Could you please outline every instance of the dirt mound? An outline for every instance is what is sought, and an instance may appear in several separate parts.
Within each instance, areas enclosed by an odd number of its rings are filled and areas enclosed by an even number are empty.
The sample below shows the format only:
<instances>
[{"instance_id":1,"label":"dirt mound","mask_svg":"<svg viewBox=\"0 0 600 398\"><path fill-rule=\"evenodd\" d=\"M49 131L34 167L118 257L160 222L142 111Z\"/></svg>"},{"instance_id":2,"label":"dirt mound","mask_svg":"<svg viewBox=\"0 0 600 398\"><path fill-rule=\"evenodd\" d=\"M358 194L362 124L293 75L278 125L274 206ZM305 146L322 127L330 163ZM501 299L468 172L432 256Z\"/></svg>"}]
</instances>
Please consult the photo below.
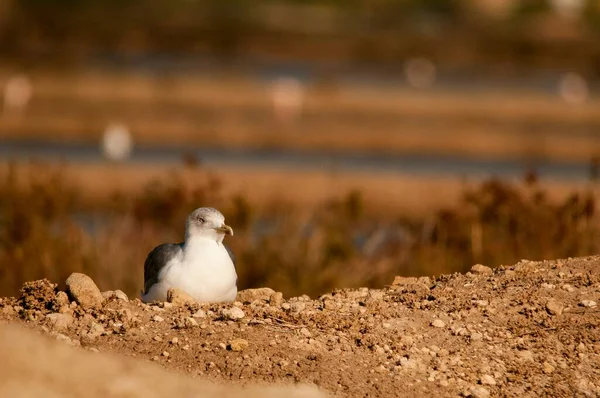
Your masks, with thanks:
<instances>
[{"instance_id":1,"label":"dirt mound","mask_svg":"<svg viewBox=\"0 0 600 398\"><path fill-rule=\"evenodd\" d=\"M57 342L52 342L33 333L14 326L0 326L0 351L4 357L0 369L2 376L0 383L0 396L19 397L140 397L144 398L174 396L185 397L268 397L315 398L325 396L315 388L265 387L251 387L243 390L239 387L228 387L197 380L160 369L158 366L112 355L101 355L75 350Z\"/></svg>"},{"instance_id":2,"label":"dirt mound","mask_svg":"<svg viewBox=\"0 0 600 398\"><path fill-rule=\"evenodd\" d=\"M524 260L514 266L492 269L477 265L467 274L444 275L436 278L397 278L393 285L382 289L338 290L314 300L306 296L286 299L272 291L244 292L233 305L170 304L149 305L114 294L103 294L106 299L100 308L84 310L73 301L64 302L64 293L49 289L47 280L29 283L21 298L5 298L0 301L0 319L43 331L70 345L79 346L86 350L115 353L157 363L168 369L214 381L232 381L243 384L258 382L293 384L313 384L337 396L471 396L480 397L504 395L596 396L600 394L600 318L597 304L600 300L600 256L580 259L534 262ZM123 365L108 377L115 377L123 372Z\"/></svg>"}]
</instances>

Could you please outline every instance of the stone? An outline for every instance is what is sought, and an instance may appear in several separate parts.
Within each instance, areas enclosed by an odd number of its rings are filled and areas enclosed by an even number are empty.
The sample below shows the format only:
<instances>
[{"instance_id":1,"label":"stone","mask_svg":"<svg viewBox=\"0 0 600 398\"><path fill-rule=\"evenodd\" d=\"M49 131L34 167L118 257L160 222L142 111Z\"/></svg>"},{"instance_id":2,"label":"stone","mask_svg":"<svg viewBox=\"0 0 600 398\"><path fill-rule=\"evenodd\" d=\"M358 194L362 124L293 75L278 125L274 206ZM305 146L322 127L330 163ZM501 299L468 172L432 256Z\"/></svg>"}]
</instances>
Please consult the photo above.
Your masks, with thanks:
<instances>
[{"instance_id":1,"label":"stone","mask_svg":"<svg viewBox=\"0 0 600 398\"><path fill-rule=\"evenodd\" d=\"M94 339L102 335L105 331L105 330L104 326L96 322L92 322L90 326L89 332L87 333L86 337L90 339Z\"/></svg>"},{"instance_id":2,"label":"stone","mask_svg":"<svg viewBox=\"0 0 600 398\"><path fill-rule=\"evenodd\" d=\"M96 309L101 307L104 300L102 294L92 279L87 275L80 273L72 273L66 280L67 291L75 301L78 304L85 309Z\"/></svg>"},{"instance_id":3,"label":"stone","mask_svg":"<svg viewBox=\"0 0 600 398\"><path fill-rule=\"evenodd\" d=\"M269 304L272 306L277 306L275 307L281 306L281 305L283 302L283 294L280 292L276 292L270 297L269 302Z\"/></svg>"},{"instance_id":4,"label":"stone","mask_svg":"<svg viewBox=\"0 0 600 398\"><path fill-rule=\"evenodd\" d=\"M243 351L244 349L248 347L249 344L247 340L239 338L230 341L227 348L232 351L237 352Z\"/></svg>"},{"instance_id":5,"label":"stone","mask_svg":"<svg viewBox=\"0 0 600 398\"><path fill-rule=\"evenodd\" d=\"M102 295L105 300L115 299L123 301L128 302L129 300L128 296L122 291L120 290L117 290L113 291L108 291L102 292Z\"/></svg>"},{"instance_id":6,"label":"stone","mask_svg":"<svg viewBox=\"0 0 600 398\"><path fill-rule=\"evenodd\" d=\"M534 361L534 357L532 352L529 350L524 350L519 352L518 351L518 355L522 360L529 361Z\"/></svg>"},{"instance_id":7,"label":"stone","mask_svg":"<svg viewBox=\"0 0 600 398\"><path fill-rule=\"evenodd\" d=\"M180 289L172 288L167 291L167 301L172 304L176 306L182 306L197 303L195 299L185 292Z\"/></svg>"},{"instance_id":8,"label":"stone","mask_svg":"<svg viewBox=\"0 0 600 398\"><path fill-rule=\"evenodd\" d=\"M200 309L199 310L195 312L192 316L194 318L206 318L207 316L206 312L204 310Z\"/></svg>"},{"instance_id":9,"label":"stone","mask_svg":"<svg viewBox=\"0 0 600 398\"><path fill-rule=\"evenodd\" d=\"M152 321L157 322L163 322L164 320L164 318L163 318L158 315L155 315L152 317Z\"/></svg>"},{"instance_id":10,"label":"stone","mask_svg":"<svg viewBox=\"0 0 600 398\"><path fill-rule=\"evenodd\" d=\"M490 274L494 271L489 267L481 264L475 264L470 270L470 272L474 274Z\"/></svg>"},{"instance_id":11,"label":"stone","mask_svg":"<svg viewBox=\"0 0 600 398\"><path fill-rule=\"evenodd\" d=\"M474 398L487 398L491 395L490 394L489 390L484 387L480 386L476 386L478 387L474 387L471 391L471 396Z\"/></svg>"},{"instance_id":12,"label":"stone","mask_svg":"<svg viewBox=\"0 0 600 398\"><path fill-rule=\"evenodd\" d=\"M543 371L545 374L549 374L553 373L555 369L554 366L553 366L547 362L544 362L543 367Z\"/></svg>"},{"instance_id":13,"label":"stone","mask_svg":"<svg viewBox=\"0 0 600 398\"><path fill-rule=\"evenodd\" d=\"M59 331L63 331L67 329L73 323L74 319L70 314L58 313L47 314L45 317L49 324L54 330Z\"/></svg>"},{"instance_id":14,"label":"stone","mask_svg":"<svg viewBox=\"0 0 600 398\"><path fill-rule=\"evenodd\" d=\"M391 286L409 285L416 284L419 280L415 277L410 277L396 276L393 281Z\"/></svg>"},{"instance_id":15,"label":"stone","mask_svg":"<svg viewBox=\"0 0 600 398\"><path fill-rule=\"evenodd\" d=\"M483 375L482 375L480 379L480 383L483 385L496 385L496 383L495 379L491 375L485 374Z\"/></svg>"},{"instance_id":16,"label":"stone","mask_svg":"<svg viewBox=\"0 0 600 398\"><path fill-rule=\"evenodd\" d=\"M584 307L592 308L597 306L597 304L595 301L591 300L581 300L580 305Z\"/></svg>"},{"instance_id":17,"label":"stone","mask_svg":"<svg viewBox=\"0 0 600 398\"><path fill-rule=\"evenodd\" d=\"M553 299L549 299L551 300L548 300L545 307L547 312L551 315L561 315L563 311L563 305L557 301Z\"/></svg>"},{"instance_id":18,"label":"stone","mask_svg":"<svg viewBox=\"0 0 600 398\"><path fill-rule=\"evenodd\" d=\"M56 294L55 299L55 304L57 309L59 309L59 313L69 309L70 302L68 296L65 292L61 291L60 291Z\"/></svg>"},{"instance_id":19,"label":"stone","mask_svg":"<svg viewBox=\"0 0 600 398\"><path fill-rule=\"evenodd\" d=\"M270 301L272 296L274 296L277 292L270 288L264 287L265 288L248 289L238 292L237 296L236 301L239 301L243 303L251 303L257 300L266 302Z\"/></svg>"},{"instance_id":20,"label":"stone","mask_svg":"<svg viewBox=\"0 0 600 398\"><path fill-rule=\"evenodd\" d=\"M431 326L438 328L444 328L446 326L445 322L440 319L435 319L435 320L431 322Z\"/></svg>"},{"instance_id":21,"label":"stone","mask_svg":"<svg viewBox=\"0 0 600 398\"><path fill-rule=\"evenodd\" d=\"M229 309L224 309L221 311L221 315L226 319L233 320L239 320L245 317L245 315L244 311L237 307L233 307Z\"/></svg>"}]
</instances>

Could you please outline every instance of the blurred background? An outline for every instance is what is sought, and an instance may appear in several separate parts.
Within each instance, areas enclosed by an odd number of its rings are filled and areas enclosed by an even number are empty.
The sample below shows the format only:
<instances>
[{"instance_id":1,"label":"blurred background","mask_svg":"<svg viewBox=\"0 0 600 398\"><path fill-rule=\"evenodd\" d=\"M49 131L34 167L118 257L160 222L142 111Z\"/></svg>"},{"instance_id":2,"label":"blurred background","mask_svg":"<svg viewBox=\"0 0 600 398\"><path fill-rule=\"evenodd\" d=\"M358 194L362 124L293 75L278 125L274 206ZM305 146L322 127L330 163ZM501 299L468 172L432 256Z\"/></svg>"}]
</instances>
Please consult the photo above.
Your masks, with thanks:
<instances>
[{"instance_id":1,"label":"blurred background","mask_svg":"<svg viewBox=\"0 0 600 398\"><path fill-rule=\"evenodd\" d=\"M60 283L74 270L91 275L103 290L120 289L136 297L143 284L143 262L148 252L159 243L182 241L185 216L197 206L219 207L237 234L227 242L236 254L240 288L269 286L287 295L316 295L337 287L384 286L396 275L429 275L467 270L477 262L492 266L514 263L522 258L547 259L598 253L599 222L596 207L600 145L600 0L126 0L0 0L0 295L16 294L23 281L45 277Z\"/></svg>"}]
</instances>

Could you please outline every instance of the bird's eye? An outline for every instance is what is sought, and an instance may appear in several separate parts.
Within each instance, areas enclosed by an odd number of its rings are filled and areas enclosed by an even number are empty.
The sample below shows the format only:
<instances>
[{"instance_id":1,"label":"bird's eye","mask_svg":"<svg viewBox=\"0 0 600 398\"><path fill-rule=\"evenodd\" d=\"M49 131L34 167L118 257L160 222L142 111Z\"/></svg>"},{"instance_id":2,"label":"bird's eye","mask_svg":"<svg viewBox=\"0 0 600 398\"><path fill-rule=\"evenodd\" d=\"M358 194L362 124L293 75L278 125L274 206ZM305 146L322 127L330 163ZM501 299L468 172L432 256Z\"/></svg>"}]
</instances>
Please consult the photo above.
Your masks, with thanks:
<instances>
[{"instance_id":1,"label":"bird's eye","mask_svg":"<svg viewBox=\"0 0 600 398\"><path fill-rule=\"evenodd\" d=\"M202 217L198 217L198 222L203 223L205 222L205 219Z\"/></svg>"}]
</instances>

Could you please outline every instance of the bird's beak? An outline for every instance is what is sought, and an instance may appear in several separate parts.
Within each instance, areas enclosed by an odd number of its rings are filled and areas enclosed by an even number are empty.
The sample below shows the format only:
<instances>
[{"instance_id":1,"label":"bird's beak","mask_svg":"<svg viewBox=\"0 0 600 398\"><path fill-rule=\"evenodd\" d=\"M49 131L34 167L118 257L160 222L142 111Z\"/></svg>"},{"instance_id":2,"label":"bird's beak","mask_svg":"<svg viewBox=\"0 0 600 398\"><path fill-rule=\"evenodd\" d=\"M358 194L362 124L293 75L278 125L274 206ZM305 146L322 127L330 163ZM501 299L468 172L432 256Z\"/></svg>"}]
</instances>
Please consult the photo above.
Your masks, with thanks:
<instances>
[{"instance_id":1,"label":"bird's beak","mask_svg":"<svg viewBox=\"0 0 600 398\"><path fill-rule=\"evenodd\" d=\"M229 226L225 224L223 224L219 227L215 228L216 230L217 231L222 233L226 235L233 236L233 229Z\"/></svg>"}]
</instances>

